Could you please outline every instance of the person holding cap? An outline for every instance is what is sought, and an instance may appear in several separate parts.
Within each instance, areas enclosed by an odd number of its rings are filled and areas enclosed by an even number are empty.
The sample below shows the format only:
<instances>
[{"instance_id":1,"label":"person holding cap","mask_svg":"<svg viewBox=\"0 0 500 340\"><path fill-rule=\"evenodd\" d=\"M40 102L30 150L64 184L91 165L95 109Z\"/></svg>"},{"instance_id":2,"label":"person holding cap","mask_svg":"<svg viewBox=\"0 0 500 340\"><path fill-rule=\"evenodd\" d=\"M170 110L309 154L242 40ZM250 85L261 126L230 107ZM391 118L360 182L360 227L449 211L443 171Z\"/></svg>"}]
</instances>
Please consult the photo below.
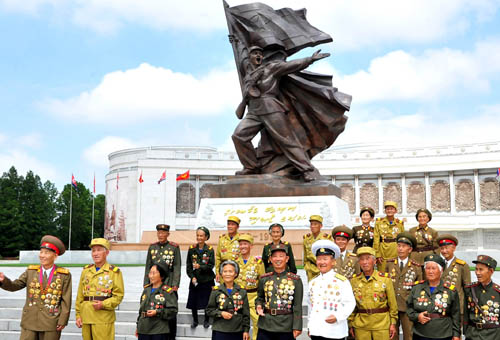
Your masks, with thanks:
<instances>
[{"instance_id":1,"label":"person holding cap","mask_svg":"<svg viewBox=\"0 0 500 340\"><path fill-rule=\"evenodd\" d=\"M467 340L498 340L500 337L500 314L499 310L500 306L500 286L492 281L492 276L497 266L497 261L487 255L479 255L475 261L471 261L476 265L475 271L478 281L464 287L465 296L464 333Z\"/></svg>"},{"instance_id":2,"label":"person holding cap","mask_svg":"<svg viewBox=\"0 0 500 340\"><path fill-rule=\"evenodd\" d=\"M316 255L317 264L320 274L310 281L309 288L309 308L308 323L309 335L312 340L333 339L345 339L348 335L348 318L354 309L356 302L353 295L351 285L346 277L340 274L335 272L334 267L336 260L340 255L340 248L333 242L329 240L318 240L312 246L312 252Z\"/></svg>"},{"instance_id":3,"label":"person holding cap","mask_svg":"<svg viewBox=\"0 0 500 340\"><path fill-rule=\"evenodd\" d=\"M287 265L287 271L297 274L297 270L291 244L287 241L283 241L281 240L285 233L284 227L278 223L273 223L269 228L269 233L271 237L272 241L268 243L264 246L262 255L262 259L266 272L269 272L273 270L272 265L270 261L270 251L272 244L283 244L286 248L289 255L289 261Z\"/></svg>"},{"instance_id":4,"label":"person holding cap","mask_svg":"<svg viewBox=\"0 0 500 340\"><path fill-rule=\"evenodd\" d=\"M398 315L398 307L392 282L387 273L380 272L375 269L376 260L375 249L368 247L360 247L357 252L359 262L362 272L358 275L354 275L351 284L356 302L356 307L350 317L350 334L358 340L372 339L381 340L388 340L393 338L398 333L396 327Z\"/></svg>"},{"instance_id":5,"label":"person holding cap","mask_svg":"<svg viewBox=\"0 0 500 340\"><path fill-rule=\"evenodd\" d=\"M332 237L335 243L340 249L340 255L336 259L334 268L336 272L346 277L350 280L354 274L360 274L360 269L357 257L354 253L347 251L347 245L352 236L352 230L344 225L335 227L332 231Z\"/></svg>"},{"instance_id":6,"label":"person holding cap","mask_svg":"<svg viewBox=\"0 0 500 340\"><path fill-rule=\"evenodd\" d=\"M258 285L258 296L256 300L256 311L259 316L257 340L292 340L300 335L302 331L302 311L303 285L300 277L296 274L285 271L289 257L286 251L286 247L281 244L271 245L271 262L273 266L273 272L266 273L262 275Z\"/></svg>"},{"instance_id":7,"label":"person holding cap","mask_svg":"<svg viewBox=\"0 0 500 340\"><path fill-rule=\"evenodd\" d=\"M106 262L109 254L110 245L109 241L103 238L96 238L91 241L90 247L91 249L91 255L94 263L85 266L81 274L77 294L75 306L76 327L82 328L82 336L83 340L113 340L115 337L115 321L116 319L115 310L122 301L124 294L124 286L122 274L119 268Z\"/></svg>"},{"instance_id":8,"label":"person holding cap","mask_svg":"<svg viewBox=\"0 0 500 340\"><path fill-rule=\"evenodd\" d=\"M454 285L460 300L460 312L462 315L462 320L463 322L464 302L464 291L463 287L471 283L471 274L470 269L466 261L456 258L454 253L458 244L458 239L450 234L443 234L438 237L437 240L440 249L441 255L445 262L445 266L443 268L442 277L444 282L448 285Z\"/></svg>"},{"instance_id":9,"label":"person holding cap","mask_svg":"<svg viewBox=\"0 0 500 340\"><path fill-rule=\"evenodd\" d=\"M250 255L254 240L252 235L248 234L240 234L239 241L240 256L237 262L241 271L235 281L240 287L246 290L248 298L250 310L250 315L252 323L252 339L254 340L257 338L258 326L258 316L255 309L255 301L257 297L257 292L258 282L261 276L266 272L261 258L257 256L252 256Z\"/></svg>"},{"instance_id":10,"label":"person holding cap","mask_svg":"<svg viewBox=\"0 0 500 340\"><path fill-rule=\"evenodd\" d=\"M396 298L398 306L398 319L397 330L401 326L403 330L403 340L412 340L412 328L413 326L406 313L407 307L406 302L412 288L416 281L422 280L422 265L410 259L410 255L417 242L414 236L409 232L403 232L397 235L397 247L398 257L387 261L387 270L392 280L396 295Z\"/></svg>"},{"instance_id":11,"label":"person holding cap","mask_svg":"<svg viewBox=\"0 0 500 340\"><path fill-rule=\"evenodd\" d=\"M250 319L250 315L248 299L246 291L238 285L235 281L239 274L239 266L235 261L227 260L222 262L219 268L219 274L222 280L222 284L218 286L214 286L210 296L207 311L208 315L213 318L212 333L212 340L249 340Z\"/></svg>"},{"instance_id":12,"label":"person holding cap","mask_svg":"<svg viewBox=\"0 0 500 340\"><path fill-rule=\"evenodd\" d=\"M206 308L214 283L215 273L214 275L215 255L213 247L206 244L206 241L211 237L208 228L202 226L197 228L196 233L197 244L191 245L188 250L186 261L186 270L187 274L190 279L189 292L186 308L191 309L193 321L191 327L194 328L198 326L198 310L205 310L205 314L203 326L207 328L210 326Z\"/></svg>"},{"instance_id":13,"label":"person holding cap","mask_svg":"<svg viewBox=\"0 0 500 340\"><path fill-rule=\"evenodd\" d=\"M373 220L375 215L375 211L370 207L362 207L360 210L360 216L362 224L358 226L353 227L353 235L355 246L352 253L356 254L358 248L366 246L369 247L373 247L374 233L374 227L370 224Z\"/></svg>"},{"instance_id":14,"label":"person holding cap","mask_svg":"<svg viewBox=\"0 0 500 340\"><path fill-rule=\"evenodd\" d=\"M316 265L316 259L314 255L311 250L312 244L318 240L325 239L332 240L331 235L325 233L321 233L321 229L323 226L323 220L322 216L318 215L312 215L309 220L310 222L310 228L311 232L303 236L303 257L304 269L306 272L308 280L309 282L313 278L319 274L319 270Z\"/></svg>"},{"instance_id":15,"label":"person holding cap","mask_svg":"<svg viewBox=\"0 0 500 340\"><path fill-rule=\"evenodd\" d=\"M386 263L388 259L395 258L397 255L397 251L396 236L400 233L404 231L404 222L394 217L398 208L397 202L392 201L385 201L384 204L386 216L383 218L377 218L374 229L374 239L373 248L375 249L379 271L386 271Z\"/></svg>"},{"instance_id":16,"label":"person holding cap","mask_svg":"<svg viewBox=\"0 0 500 340\"><path fill-rule=\"evenodd\" d=\"M227 220L227 234L223 234L219 236L218 244L216 251L216 262L215 267L218 268L220 267L221 263L227 260L237 261L240 254L239 245L238 238L239 240L239 235L238 231L241 220L236 216L229 216ZM217 271L216 276L216 281L219 282L219 274Z\"/></svg>"},{"instance_id":17,"label":"person holding cap","mask_svg":"<svg viewBox=\"0 0 500 340\"><path fill-rule=\"evenodd\" d=\"M0 288L9 291L15 291L26 288L26 299L21 320L21 340L37 339L52 340L60 339L62 330L67 325L71 309L72 279L69 270L55 265L55 261L59 255L63 255L65 251L64 243L55 236L46 235L41 238L39 257L40 265L30 265L24 273L17 279L13 281L0 272Z\"/></svg>"},{"instance_id":18,"label":"person holding cap","mask_svg":"<svg viewBox=\"0 0 500 340\"><path fill-rule=\"evenodd\" d=\"M418 340L439 339L460 340L460 309L459 298L454 285L444 282L441 277L445 263L444 259L436 254L429 254L424 260L424 268L427 281L418 281L412 289L407 301L407 313L409 318L413 323L413 339Z\"/></svg>"},{"instance_id":19,"label":"person holding cap","mask_svg":"<svg viewBox=\"0 0 500 340\"><path fill-rule=\"evenodd\" d=\"M418 226L414 227L410 229L410 233L416 238L417 243L414 248L411 254L411 259L412 259L419 263L423 263L425 257L430 254L434 254L438 253L439 246L437 242L438 232L434 229L428 226L428 222L432 221L432 213L428 209L422 208L417 210L415 217L418 222Z\"/></svg>"}]
</instances>

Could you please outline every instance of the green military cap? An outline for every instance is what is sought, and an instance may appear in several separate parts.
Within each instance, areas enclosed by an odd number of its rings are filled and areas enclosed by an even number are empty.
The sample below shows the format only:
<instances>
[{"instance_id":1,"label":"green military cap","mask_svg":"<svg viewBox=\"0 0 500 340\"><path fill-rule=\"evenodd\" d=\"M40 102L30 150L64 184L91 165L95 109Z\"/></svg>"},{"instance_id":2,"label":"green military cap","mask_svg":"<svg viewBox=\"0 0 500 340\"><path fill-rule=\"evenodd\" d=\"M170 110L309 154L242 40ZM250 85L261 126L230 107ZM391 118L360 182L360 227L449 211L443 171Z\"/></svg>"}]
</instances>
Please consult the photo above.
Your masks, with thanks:
<instances>
[{"instance_id":1,"label":"green military cap","mask_svg":"<svg viewBox=\"0 0 500 340\"><path fill-rule=\"evenodd\" d=\"M427 262L434 262L438 264L444 269L446 265L446 263L444 259L439 255L435 254L429 254L431 255L427 255L424 259L424 263Z\"/></svg>"},{"instance_id":2,"label":"green military cap","mask_svg":"<svg viewBox=\"0 0 500 340\"><path fill-rule=\"evenodd\" d=\"M394 201L393 201L388 200L384 202L384 208L389 207L387 206L391 206L395 208L396 209L398 209L398 204Z\"/></svg>"},{"instance_id":3,"label":"green military cap","mask_svg":"<svg viewBox=\"0 0 500 340\"><path fill-rule=\"evenodd\" d=\"M375 210L370 207L362 207L360 210L360 218L361 216L365 211L369 213L372 218L375 216Z\"/></svg>"},{"instance_id":4,"label":"green military cap","mask_svg":"<svg viewBox=\"0 0 500 340\"><path fill-rule=\"evenodd\" d=\"M365 254L370 254L368 255L376 256L376 254L375 250L371 247L360 247L359 249L358 247L357 254L359 256Z\"/></svg>"},{"instance_id":5,"label":"green military cap","mask_svg":"<svg viewBox=\"0 0 500 340\"><path fill-rule=\"evenodd\" d=\"M286 248L285 244L280 243L276 244L273 243L270 248L270 252L271 254L276 251L284 251L288 256L287 246Z\"/></svg>"},{"instance_id":6,"label":"green military cap","mask_svg":"<svg viewBox=\"0 0 500 340\"><path fill-rule=\"evenodd\" d=\"M284 228L281 224L277 223L274 223L270 225L269 230L269 234L272 230L272 228L278 226L276 227L280 227L282 235L283 236L285 232Z\"/></svg>"},{"instance_id":7,"label":"green military cap","mask_svg":"<svg viewBox=\"0 0 500 340\"><path fill-rule=\"evenodd\" d=\"M487 255L478 255L477 259L475 261L471 261L475 264L480 263L485 265L495 270L497 265L497 261L491 257Z\"/></svg>"},{"instance_id":8,"label":"green military cap","mask_svg":"<svg viewBox=\"0 0 500 340\"><path fill-rule=\"evenodd\" d=\"M439 245L439 246L443 246L453 244L456 246L458 245L458 239L454 236L450 234L442 234L441 236L440 234L436 240Z\"/></svg>"},{"instance_id":9,"label":"green military cap","mask_svg":"<svg viewBox=\"0 0 500 340\"><path fill-rule=\"evenodd\" d=\"M430 222L432 219L432 214L428 209L424 208L421 208L417 210L415 217L417 220L418 222L418 215L422 212L424 212L428 217Z\"/></svg>"},{"instance_id":10,"label":"green military cap","mask_svg":"<svg viewBox=\"0 0 500 340\"><path fill-rule=\"evenodd\" d=\"M107 239L103 238L93 238L89 246L91 249L93 246L97 246L97 245L105 247L108 250L110 250L110 243Z\"/></svg>"},{"instance_id":11,"label":"green military cap","mask_svg":"<svg viewBox=\"0 0 500 340\"><path fill-rule=\"evenodd\" d=\"M253 244L254 240L252 235L247 233L243 233L245 234L240 234L238 238L238 241L246 241L250 243L251 244Z\"/></svg>"},{"instance_id":12,"label":"green military cap","mask_svg":"<svg viewBox=\"0 0 500 340\"><path fill-rule=\"evenodd\" d=\"M156 225L156 230L158 231L162 230L163 231L168 231L170 230L170 226L166 224L160 224Z\"/></svg>"},{"instance_id":13,"label":"green military cap","mask_svg":"<svg viewBox=\"0 0 500 340\"><path fill-rule=\"evenodd\" d=\"M404 243L409 245L413 248L415 248L417 244L417 241L415 237L409 232L408 231L404 231L404 232L399 233L396 238L397 239L397 243Z\"/></svg>"},{"instance_id":14,"label":"green military cap","mask_svg":"<svg viewBox=\"0 0 500 340\"><path fill-rule=\"evenodd\" d=\"M202 230L205 234L207 238L207 241L210 237L210 231L208 230L209 229L203 226L201 226L196 229L198 230Z\"/></svg>"},{"instance_id":15,"label":"green military cap","mask_svg":"<svg viewBox=\"0 0 500 340\"><path fill-rule=\"evenodd\" d=\"M240 218L239 218L236 216L229 216L227 220L228 222L230 221L234 222L239 225L241 221Z\"/></svg>"},{"instance_id":16,"label":"green military cap","mask_svg":"<svg viewBox=\"0 0 500 340\"><path fill-rule=\"evenodd\" d=\"M343 225L335 227L332 231L332 237L334 238L339 236L342 237L347 238L348 240L352 238L352 230L346 226L344 225Z\"/></svg>"},{"instance_id":17,"label":"green military cap","mask_svg":"<svg viewBox=\"0 0 500 340\"><path fill-rule=\"evenodd\" d=\"M62 255L64 254L66 249L64 243L58 238L54 236L50 235L44 235L41 240L40 249L44 248L47 249L54 251L57 255Z\"/></svg>"},{"instance_id":18,"label":"green military cap","mask_svg":"<svg viewBox=\"0 0 500 340\"><path fill-rule=\"evenodd\" d=\"M315 221L322 223L323 223L323 217L319 215L311 215L309 220L310 222Z\"/></svg>"}]
</instances>

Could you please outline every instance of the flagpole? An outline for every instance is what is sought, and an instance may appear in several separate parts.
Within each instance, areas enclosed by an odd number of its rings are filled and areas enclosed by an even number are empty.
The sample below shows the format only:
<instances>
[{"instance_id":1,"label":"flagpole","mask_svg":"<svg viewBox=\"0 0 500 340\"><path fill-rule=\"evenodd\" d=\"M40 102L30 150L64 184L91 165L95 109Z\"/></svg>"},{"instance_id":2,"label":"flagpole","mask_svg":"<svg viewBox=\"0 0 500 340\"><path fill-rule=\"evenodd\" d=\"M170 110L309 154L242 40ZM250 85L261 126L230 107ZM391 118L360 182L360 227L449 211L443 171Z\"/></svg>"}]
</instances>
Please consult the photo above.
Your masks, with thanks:
<instances>
[{"instance_id":1,"label":"flagpole","mask_svg":"<svg viewBox=\"0 0 500 340\"><path fill-rule=\"evenodd\" d=\"M165 221L166 205L166 179L163 181L165 182L164 187L164 194L163 211L163 221L164 225L166 223Z\"/></svg>"},{"instance_id":2,"label":"flagpole","mask_svg":"<svg viewBox=\"0 0 500 340\"><path fill-rule=\"evenodd\" d=\"M94 171L93 189L93 196L92 205L92 219L91 236L91 241L94 237L94 221L95 213L94 215L95 201L95 173Z\"/></svg>"},{"instance_id":3,"label":"flagpole","mask_svg":"<svg viewBox=\"0 0 500 340\"><path fill-rule=\"evenodd\" d=\"M140 198L139 215L139 227L138 225L139 231L139 238L140 236L140 232L142 228L142 184L141 182L139 183L140 187ZM142 171L141 173L141 179L142 177ZM138 242L140 241L138 237Z\"/></svg>"},{"instance_id":4,"label":"flagpole","mask_svg":"<svg viewBox=\"0 0 500 340\"><path fill-rule=\"evenodd\" d=\"M71 240L72 222L72 194L73 180L71 181L70 190L70 212L69 229L69 237L68 246L68 250L71 250Z\"/></svg>"}]
</instances>

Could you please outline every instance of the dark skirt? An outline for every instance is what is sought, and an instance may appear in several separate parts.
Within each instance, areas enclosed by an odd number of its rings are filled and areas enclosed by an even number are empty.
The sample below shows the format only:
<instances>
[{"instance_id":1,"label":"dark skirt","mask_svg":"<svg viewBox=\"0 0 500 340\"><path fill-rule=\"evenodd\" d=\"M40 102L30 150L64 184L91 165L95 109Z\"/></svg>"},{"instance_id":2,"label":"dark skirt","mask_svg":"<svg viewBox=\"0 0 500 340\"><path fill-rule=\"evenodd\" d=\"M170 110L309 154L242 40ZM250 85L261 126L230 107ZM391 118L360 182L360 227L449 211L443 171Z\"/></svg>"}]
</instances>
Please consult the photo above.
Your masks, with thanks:
<instances>
[{"instance_id":1,"label":"dark skirt","mask_svg":"<svg viewBox=\"0 0 500 340\"><path fill-rule=\"evenodd\" d=\"M214 285L214 280L203 283L199 283L196 287L191 282L189 286L189 292L187 301L186 308L194 310L205 309L207 306L212 289Z\"/></svg>"},{"instance_id":2,"label":"dark skirt","mask_svg":"<svg viewBox=\"0 0 500 340\"><path fill-rule=\"evenodd\" d=\"M228 332L212 331L212 340L242 340L243 338L243 332Z\"/></svg>"}]
</instances>

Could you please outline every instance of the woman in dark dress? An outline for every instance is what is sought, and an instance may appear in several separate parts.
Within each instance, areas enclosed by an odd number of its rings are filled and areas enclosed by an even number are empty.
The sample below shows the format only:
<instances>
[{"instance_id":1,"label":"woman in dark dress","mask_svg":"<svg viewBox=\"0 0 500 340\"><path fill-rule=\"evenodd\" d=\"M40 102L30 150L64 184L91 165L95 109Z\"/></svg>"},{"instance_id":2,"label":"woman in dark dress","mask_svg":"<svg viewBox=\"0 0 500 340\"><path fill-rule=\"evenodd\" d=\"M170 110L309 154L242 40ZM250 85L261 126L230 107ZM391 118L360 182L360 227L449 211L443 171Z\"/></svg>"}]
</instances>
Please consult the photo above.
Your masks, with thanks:
<instances>
[{"instance_id":1,"label":"woman in dark dress","mask_svg":"<svg viewBox=\"0 0 500 340\"><path fill-rule=\"evenodd\" d=\"M215 254L212 246L208 246L206 242L210 237L210 231L205 227L199 227L196 231L196 236L197 244L191 245L188 251L186 262L186 269L188 277L190 278L189 293L186 307L192 310L192 315L193 321L191 327L194 328L198 326L198 309L205 310L204 324L205 329L209 327L209 319L207 315L206 308L214 283L215 275L213 271L215 264Z\"/></svg>"},{"instance_id":2,"label":"woman in dark dress","mask_svg":"<svg viewBox=\"0 0 500 340\"><path fill-rule=\"evenodd\" d=\"M362 207L360 211L360 216L362 224L353 228L353 237L355 246L352 253L356 254L358 248L363 247L373 247L373 235L374 228L370 224L373 220L375 214L374 210L370 207Z\"/></svg>"}]
</instances>

